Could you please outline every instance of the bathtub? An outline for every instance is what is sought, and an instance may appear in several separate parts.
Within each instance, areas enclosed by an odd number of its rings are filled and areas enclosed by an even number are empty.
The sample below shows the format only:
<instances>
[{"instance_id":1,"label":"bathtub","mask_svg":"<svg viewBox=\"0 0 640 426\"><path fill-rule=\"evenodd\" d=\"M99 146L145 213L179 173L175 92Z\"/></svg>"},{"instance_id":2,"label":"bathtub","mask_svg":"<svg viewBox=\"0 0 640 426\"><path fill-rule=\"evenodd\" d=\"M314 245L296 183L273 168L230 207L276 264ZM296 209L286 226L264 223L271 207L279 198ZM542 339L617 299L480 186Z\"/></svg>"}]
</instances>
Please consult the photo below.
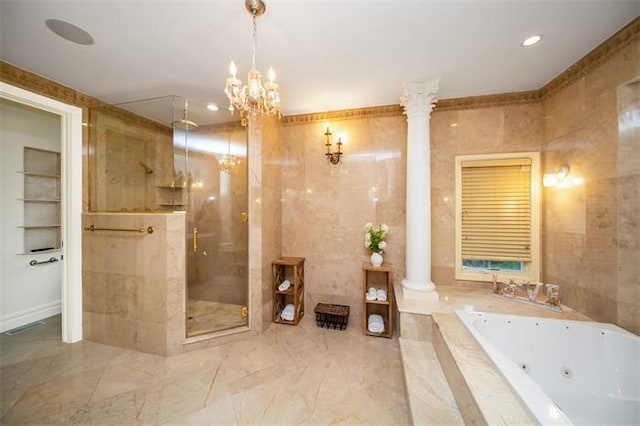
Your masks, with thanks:
<instances>
[{"instance_id":1,"label":"bathtub","mask_svg":"<svg viewBox=\"0 0 640 426\"><path fill-rule=\"evenodd\" d=\"M640 337L611 324L518 316L461 310L455 312L478 341L537 421L542 424L640 424Z\"/></svg>"}]
</instances>

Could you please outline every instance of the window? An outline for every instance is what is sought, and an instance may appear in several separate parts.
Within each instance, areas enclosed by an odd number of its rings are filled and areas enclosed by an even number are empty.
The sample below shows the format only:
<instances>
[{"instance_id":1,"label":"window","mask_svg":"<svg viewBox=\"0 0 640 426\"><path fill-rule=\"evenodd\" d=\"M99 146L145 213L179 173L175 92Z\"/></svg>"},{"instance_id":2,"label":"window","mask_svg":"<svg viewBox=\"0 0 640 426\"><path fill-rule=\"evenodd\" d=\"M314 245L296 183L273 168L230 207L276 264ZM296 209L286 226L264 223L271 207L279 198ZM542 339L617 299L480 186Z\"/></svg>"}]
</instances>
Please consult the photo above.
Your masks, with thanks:
<instances>
[{"instance_id":1,"label":"window","mask_svg":"<svg viewBox=\"0 0 640 426\"><path fill-rule=\"evenodd\" d=\"M491 281L493 273L498 275L498 279L517 278L534 282L540 279L540 239L539 152L461 156L456 156L456 230L455 277L460 280Z\"/></svg>"}]
</instances>

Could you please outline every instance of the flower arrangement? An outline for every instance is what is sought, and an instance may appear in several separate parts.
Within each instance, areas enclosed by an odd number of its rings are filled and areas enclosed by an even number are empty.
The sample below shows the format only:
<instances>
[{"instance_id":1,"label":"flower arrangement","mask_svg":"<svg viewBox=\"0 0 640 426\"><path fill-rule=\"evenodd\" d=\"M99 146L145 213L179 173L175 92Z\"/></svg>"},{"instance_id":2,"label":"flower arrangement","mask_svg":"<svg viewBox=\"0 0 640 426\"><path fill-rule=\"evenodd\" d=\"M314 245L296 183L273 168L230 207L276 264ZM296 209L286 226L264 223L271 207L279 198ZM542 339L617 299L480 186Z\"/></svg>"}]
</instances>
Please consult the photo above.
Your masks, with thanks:
<instances>
[{"instance_id":1,"label":"flower arrangement","mask_svg":"<svg viewBox=\"0 0 640 426\"><path fill-rule=\"evenodd\" d=\"M384 241L390 228L385 224L381 224L376 227L374 227L372 223L367 223L365 226L366 233L365 234L365 246L370 250L375 253L383 254L388 244Z\"/></svg>"}]
</instances>

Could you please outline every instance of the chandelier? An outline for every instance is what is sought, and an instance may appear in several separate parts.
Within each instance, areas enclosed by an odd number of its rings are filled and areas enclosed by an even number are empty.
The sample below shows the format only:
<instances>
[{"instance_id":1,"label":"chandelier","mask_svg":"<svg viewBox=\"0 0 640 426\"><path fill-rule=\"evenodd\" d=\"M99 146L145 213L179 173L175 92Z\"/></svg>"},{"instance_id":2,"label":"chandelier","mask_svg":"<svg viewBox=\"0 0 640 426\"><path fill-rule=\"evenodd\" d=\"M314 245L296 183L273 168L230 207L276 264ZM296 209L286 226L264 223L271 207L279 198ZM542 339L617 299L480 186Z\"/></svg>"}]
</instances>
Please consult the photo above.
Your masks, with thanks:
<instances>
[{"instance_id":1,"label":"chandelier","mask_svg":"<svg viewBox=\"0 0 640 426\"><path fill-rule=\"evenodd\" d=\"M231 140L231 133L229 133L228 142L228 147L227 154L219 158L218 157L218 162L219 170L227 174L231 174L231 169L239 165L240 161L237 157L233 156L230 152Z\"/></svg>"},{"instance_id":2,"label":"chandelier","mask_svg":"<svg viewBox=\"0 0 640 426\"><path fill-rule=\"evenodd\" d=\"M271 67L268 76L270 80L263 85L261 80L262 76L260 72L256 70L256 45L257 33L256 18L264 13L266 8L263 0L245 0L245 4L246 8L252 16L252 37L253 41L252 60L252 68L248 73L247 83L245 86L240 79L236 78L237 69L235 63L232 61L229 68L231 75L226 81L225 93L230 101L229 111L233 114L236 109L240 111L242 125L246 127L248 115L255 117L260 114L266 113L270 115L276 115L280 116L280 110L279 106L280 102L279 88L275 81L275 73Z\"/></svg>"}]
</instances>

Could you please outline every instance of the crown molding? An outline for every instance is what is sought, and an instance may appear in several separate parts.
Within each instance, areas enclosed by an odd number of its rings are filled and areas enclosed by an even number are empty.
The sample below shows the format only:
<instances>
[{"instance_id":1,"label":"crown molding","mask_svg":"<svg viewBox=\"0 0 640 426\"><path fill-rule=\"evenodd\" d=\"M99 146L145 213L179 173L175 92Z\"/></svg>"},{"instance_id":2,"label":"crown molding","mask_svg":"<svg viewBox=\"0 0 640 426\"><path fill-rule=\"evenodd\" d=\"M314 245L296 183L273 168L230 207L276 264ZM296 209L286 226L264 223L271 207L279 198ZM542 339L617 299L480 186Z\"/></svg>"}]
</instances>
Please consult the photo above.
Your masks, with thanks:
<instances>
[{"instance_id":1,"label":"crown molding","mask_svg":"<svg viewBox=\"0 0 640 426\"><path fill-rule=\"evenodd\" d=\"M624 27L592 50L586 55L550 81L539 90L541 100L560 91L569 86L593 71L598 67L611 58L612 56L640 38L640 17L636 17Z\"/></svg>"},{"instance_id":2,"label":"crown molding","mask_svg":"<svg viewBox=\"0 0 640 426\"><path fill-rule=\"evenodd\" d=\"M284 126L306 124L324 121L331 121L357 119L372 118L400 116L404 113L401 105L388 105L382 106L360 108L334 111L315 113L292 115L282 117L282 122Z\"/></svg>"},{"instance_id":3,"label":"crown molding","mask_svg":"<svg viewBox=\"0 0 640 426\"><path fill-rule=\"evenodd\" d=\"M169 134L172 130L170 126L166 126L115 106L48 79L31 72L24 70L4 61L0 61L0 80L17 87L72 105L82 108L84 120L88 119L88 110L90 109L99 111L121 119L127 122Z\"/></svg>"},{"instance_id":4,"label":"crown molding","mask_svg":"<svg viewBox=\"0 0 640 426\"><path fill-rule=\"evenodd\" d=\"M533 90L535 91L515 92L458 98L444 99L438 101L434 110L436 112L465 109L498 107L508 105L536 103L540 101L539 90Z\"/></svg>"}]
</instances>

